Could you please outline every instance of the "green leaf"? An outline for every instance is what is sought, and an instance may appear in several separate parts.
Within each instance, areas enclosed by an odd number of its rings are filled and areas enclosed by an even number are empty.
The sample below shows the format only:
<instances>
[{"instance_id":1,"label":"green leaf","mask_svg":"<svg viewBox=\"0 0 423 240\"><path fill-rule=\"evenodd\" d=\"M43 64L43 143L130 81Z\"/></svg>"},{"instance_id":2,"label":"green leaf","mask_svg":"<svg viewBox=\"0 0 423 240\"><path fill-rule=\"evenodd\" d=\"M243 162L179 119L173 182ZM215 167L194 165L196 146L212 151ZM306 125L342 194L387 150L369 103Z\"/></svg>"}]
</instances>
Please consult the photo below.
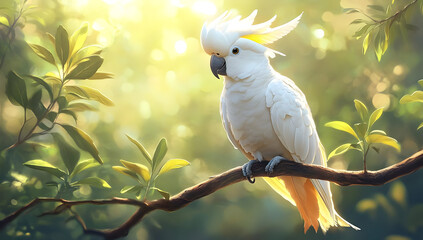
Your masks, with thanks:
<instances>
[{"instance_id":1,"label":"green leaf","mask_svg":"<svg viewBox=\"0 0 423 240\"><path fill-rule=\"evenodd\" d=\"M340 121L333 121L325 124L326 127L330 127L338 130L346 132L352 135L358 140L360 140L356 133L351 127L350 125L344 122Z\"/></svg>"},{"instance_id":2,"label":"green leaf","mask_svg":"<svg viewBox=\"0 0 423 240\"><path fill-rule=\"evenodd\" d=\"M335 156L340 155L346 152L350 149L351 145L350 143L346 143L348 144L344 144L339 146L330 153L328 157L328 160Z\"/></svg>"},{"instance_id":3,"label":"green leaf","mask_svg":"<svg viewBox=\"0 0 423 240\"><path fill-rule=\"evenodd\" d=\"M157 169L155 168L160 164L167 152L167 142L165 138L162 138L157 146L152 160L153 164L153 169Z\"/></svg>"},{"instance_id":4,"label":"green leaf","mask_svg":"<svg viewBox=\"0 0 423 240\"><path fill-rule=\"evenodd\" d=\"M417 129L418 130L423 127L423 122L421 123L420 124Z\"/></svg>"},{"instance_id":5,"label":"green leaf","mask_svg":"<svg viewBox=\"0 0 423 240\"><path fill-rule=\"evenodd\" d=\"M60 169L47 162L43 160L35 159L37 160L31 160L24 163L23 164L23 165L34 169L39 170L50 173L51 174L61 179L65 176L66 176L66 173Z\"/></svg>"},{"instance_id":6,"label":"green leaf","mask_svg":"<svg viewBox=\"0 0 423 240\"><path fill-rule=\"evenodd\" d=\"M85 160L79 161L70 175L70 178L72 178L77 174L81 172L90 168L95 167L101 165L94 159L89 159Z\"/></svg>"},{"instance_id":7,"label":"green leaf","mask_svg":"<svg viewBox=\"0 0 423 240\"><path fill-rule=\"evenodd\" d=\"M99 90L85 86L78 86L86 92L89 98L90 99L98 102L104 105L109 106L114 106L114 103L109 98L102 94Z\"/></svg>"},{"instance_id":8,"label":"green leaf","mask_svg":"<svg viewBox=\"0 0 423 240\"><path fill-rule=\"evenodd\" d=\"M403 96L400 100L400 103L403 104L413 102L423 102L423 91L416 91L411 94L412 95L407 95ZM421 79L419 82L420 83Z\"/></svg>"},{"instance_id":9,"label":"green leaf","mask_svg":"<svg viewBox=\"0 0 423 240\"><path fill-rule=\"evenodd\" d=\"M66 110L62 110L61 113L66 114L72 116L75 121L76 122L77 122L77 118L76 113L70 110L64 109Z\"/></svg>"},{"instance_id":10,"label":"green leaf","mask_svg":"<svg viewBox=\"0 0 423 240\"><path fill-rule=\"evenodd\" d=\"M81 86L71 85L69 86L65 86L65 88L67 92L76 94L83 98L84 98L96 101L104 105L109 106L113 106L114 104L111 100L96 89L89 87L85 86Z\"/></svg>"},{"instance_id":11,"label":"green leaf","mask_svg":"<svg viewBox=\"0 0 423 240\"><path fill-rule=\"evenodd\" d=\"M84 59L72 70L70 72L65 78L66 79L88 79L94 75L103 63L103 58L97 55L93 55L95 56L91 56Z\"/></svg>"},{"instance_id":12,"label":"green leaf","mask_svg":"<svg viewBox=\"0 0 423 240\"><path fill-rule=\"evenodd\" d=\"M169 200L170 196L171 195L167 192L156 187L153 187L152 190L155 190L160 194L167 200Z\"/></svg>"},{"instance_id":13,"label":"green leaf","mask_svg":"<svg viewBox=\"0 0 423 240\"><path fill-rule=\"evenodd\" d=\"M47 37L51 43L55 46L55 38L52 34L48 33L46 33Z\"/></svg>"},{"instance_id":14,"label":"green leaf","mask_svg":"<svg viewBox=\"0 0 423 240\"><path fill-rule=\"evenodd\" d=\"M366 21L362 19L356 19L350 23L351 25L356 24L366 23Z\"/></svg>"},{"instance_id":15,"label":"green leaf","mask_svg":"<svg viewBox=\"0 0 423 240\"><path fill-rule=\"evenodd\" d=\"M75 182L71 183L71 185L79 185L86 184L94 187L101 188L111 188L111 187L105 180L98 177L88 177Z\"/></svg>"},{"instance_id":16,"label":"green leaf","mask_svg":"<svg viewBox=\"0 0 423 240\"><path fill-rule=\"evenodd\" d=\"M101 72L96 72L96 73L88 79L93 80L105 79L112 78L115 76L111 73Z\"/></svg>"},{"instance_id":17,"label":"green leaf","mask_svg":"<svg viewBox=\"0 0 423 240\"><path fill-rule=\"evenodd\" d=\"M169 171L173 169L181 168L190 164L189 162L183 159L173 159L169 160L164 164L160 170L158 175L160 175Z\"/></svg>"},{"instance_id":18,"label":"green leaf","mask_svg":"<svg viewBox=\"0 0 423 240\"><path fill-rule=\"evenodd\" d=\"M29 77L37 83L42 86L46 89L50 97L51 102L53 99L53 92L51 86L41 78L34 76L30 75L26 75Z\"/></svg>"},{"instance_id":19,"label":"green leaf","mask_svg":"<svg viewBox=\"0 0 423 240\"><path fill-rule=\"evenodd\" d=\"M120 160L121 163L128 169L139 175L147 182L149 181L151 177L148 167L142 164L129 162L130 161Z\"/></svg>"},{"instance_id":20,"label":"green leaf","mask_svg":"<svg viewBox=\"0 0 423 240\"><path fill-rule=\"evenodd\" d=\"M74 112L92 111L98 111L98 109L88 103L79 102L77 103L73 103L69 104L66 110Z\"/></svg>"},{"instance_id":21,"label":"green leaf","mask_svg":"<svg viewBox=\"0 0 423 240\"><path fill-rule=\"evenodd\" d=\"M381 116L383 112L383 107L381 108L379 108L374 111L371 115L369 119L369 124L368 129L370 129L373 125Z\"/></svg>"},{"instance_id":22,"label":"green leaf","mask_svg":"<svg viewBox=\"0 0 423 240\"><path fill-rule=\"evenodd\" d=\"M351 8L344 8L343 10L345 14L358 13L359 11L357 9Z\"/></svg>"},{"instance_id":23,"label":"green leaf","mask_svg":"<svg viewBox=\"0 0 423 240\"><path fill-rule=\"evenodd\" d=\"M102 47L97 45L92 45L85 47L76 52L71 58L70 61L70 66L77 64L84 59L90 56L97 55L101 53L102 51Z\"/></svg>"},{"instance_id":24,"label":"green leaf","mask_svg":"<svg viewBox=\"0 0 423 240\"><path fill-rule=\"evenodd\" d=\"M38 120L41 120L43 117L47 109L44 106L41 101L42 94L42 90L40 89L37 91L36 91L30 99L28 103L28 108L31 109L35 116L36 116Z\"/></svg>"},{"instance_id":25,"label":"green leaf","mask_svg":"<svg viewBox=\"0 0 423 240\"><path fill-rule=\"evenodd\" d=\"M401 148L399 143L395 139L384 135L376 134L372 134L368 136L367 135L366 140L369 144L374 143L380 143L385 145L390 146L394 148L399 152L401 151Z\"/></svg>"},{"instance_id":26,"label":"green leaf","mask_svg":"<svg viewBox=\"0 0 423 240\"><path fill-rule=\"evenodd\" d=\"M355 107L358 113L359 113L362 120L365 121L365 118L366 120L368 114L368 110L364 103L363 103L359 100L358 99L354 99L354 101Z\"/></svg>"},{"instance_id":27,"label":"green leaf","mask_svg":"<svg viewBox=\"0 0 423 240\"><path fill-rule=\"evenodd\" d=\"M378 5L367 5L368 8L378 11L385 13L385 10L382 6Z\"/></svg>"},{"instance_id":28,"label":"green leaf","mask_svg":"<svg viewBox=\"0 0 423 240\"><path fill-rule=\"evenodd\" d=\"M129 140L134 144L135 144L140 151L143 155L150 165L151 166L153 166L153 164L150 154L148 152L141 143L136 140L128 135L126 135Z\"/></svg>"},{"instance_id":29,"label":"green leaf","mask_svg":"<svg viewBox=\"0 0 423 240\"><path fill-rule=\"evenodd\" d=\"M365 138L364 137L366 134L368 128L367 127L367 123L356 123L358 124L354 124L355 130L356 128L358 134L361 138Z\"/></svg>"},{"instance_id":30,"label":"green leaf","mask_svg":"<svg viewBox=\"0 0 423 240\"><path fill-rule=\"evenodd\" d=\"M423 79L419 80L418 83L421 84L419 85L423 87Z\"/></svg>"},{"instance_id":31,"label":"green leaf","mask_svg":"<svg viewBox=\"0 0 423 240\"><path fill-rule=\"evenodd\" d=\"M30 43L28 44L35 53L41 58L50 63L54 65L56 65L56 63L53 54L47 49L39 45L35 44L30 44Z\"/></svg>"},{"instance_id":32,"label":"green leaf","mask_svg":"<svg viewBox=\"0 0 423 240\"><path fill-rule=\"evenodd\" d=\"M57 102L59 106L59 113L68 106L68 103L65 97L64 96L60 96L59 98L58 96Z\"/></svg>"},{"instance_id":33,"label":"green leaf","mask_svg":"<svg viewBox=\"0 0 423 240\"><path fill-rule=\"evenodd\" d=\"M0 16L0 24L2 24L8 27L10 26L9 22L7 18L3 16Z\"/></svg>"},{"instance_id":34,"label":"green leaf","mask_svg":"<svg viewBox=\"0 0 423 240\"><path fill-rule=\"evenodd\" d=\"M364 25L362 28L355 32L356 33L352 36L358 39L360 38L367 33L367 32L372 25Z\"/></svg>"},{"instance_id":35,"label":"green leaf","mask_svg":"<svg viewBox=\"0 0 423 240\"><path fill-rule=\"evenodd\" d=\"M131 177L138 181L139 181L139 177L133 172L125 167L119 166L112 166L112 169L120 173Z\"/></svg>"},{"instance_id":36,"label":"green leaf","mask_svg":"<svg viewBox=\"0 0 423 240\"><path fill-rule=\"evenodd\" d=\"M57 133L51 133L59 149L60 154L63 161L65 165L68 170L68 172L70 175L73 171L79 160L80 156L80 152L69 144L63 137L63 136Z\"/></svg>"},{"instance_id":37,"label":"green leaf","mask_svg":"<svg viewBox=\"0 0 423 240\"><path fill-rule=\"evenodd\" d=\"M28 99L26 89L25 81L18 75L14 72L10 71L7 78L6 89L6 94L11 103L15 105L19 105L24 107L25 109L28 105Z\"/></svg>"},{"instance_id":38,"label":"green leaf","mask_svg":"<svg viewBox=\"0 0 423 240\"><path fill-rule=\"evenodd\" d=\"M82 47L86 40L87 36L88 29L88 25L87 23L83 23L80 28L73 33L70 39L70 51L71 55L72 55L82 48Z\"/></svg>"},{"instance_id":39,"label":"green leaf","mask_svg":"<svg viewBox=\"0 0 423 240\"><path fill-rule=\"evenodd\" d=\"M53 123L57 117L58 113L56 112L49 112L46 116L45 118L49 120L49 121Z\"/></svg>"},{"instance_id":40,"label":"green leaf","mask_svg":"<svg viewBox=\"0 0 423 240\"><path fill-rule=\"evenodd\" d=\"M67 31L64 29L62 25L60 25L57 30L56 33L55 40L55 44L56 52L63 66L66 63L69 55L69 40Z\"/></svg>"},{"instance_id":41,"label":"green leaf","mask_svg":"<svg viewBox=\"0 0 423 240\"><path fill-rule=\"evenodd\" d=\"M103 162L95 145L93 141L89 135L82 130L73 126L64 124L60 125L65 129L74 141L79 148L91 154L95 160L101 164L103 164Z\"/></svg>"},{"instance_id":42,"label":"green leaf","mask_svg":"<svg viewBox=\"0 0 423 240\"><path fill-rule=\"evenodd\" d=\"M121 194L129 193L133 193L137 192L143 188L142 186L136 185L134 186L124 186L120 191Z\"/></svg>"}]
</instances>

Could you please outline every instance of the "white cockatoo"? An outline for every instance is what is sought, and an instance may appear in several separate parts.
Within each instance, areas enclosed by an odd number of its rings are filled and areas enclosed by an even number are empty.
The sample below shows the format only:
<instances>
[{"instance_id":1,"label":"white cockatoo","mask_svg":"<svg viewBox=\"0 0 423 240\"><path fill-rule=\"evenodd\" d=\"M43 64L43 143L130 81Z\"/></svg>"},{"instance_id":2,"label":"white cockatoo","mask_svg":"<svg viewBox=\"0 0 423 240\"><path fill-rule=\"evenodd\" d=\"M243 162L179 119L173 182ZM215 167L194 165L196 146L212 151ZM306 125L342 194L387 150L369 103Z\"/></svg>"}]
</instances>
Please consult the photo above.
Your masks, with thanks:
<instances>
[{"instance_id":1,"label":"white cockatoo","mask_svg":"<svg viewBox=\"0 0 423 240\"><path fill-rule=\"evenodd\" d=\"M201 43L205 52L211 56L210 67L215 77L224 76L224 85L221 97L220 111L224 127L233 146L241 151L250 161L243 166L243 174L250 180L252 174L251 169L253 161L270 161L266 168L267 172L272 172L274 167L282 160L288 160L327 167L325 152L320 142L312 115L305 96L292 80L276 72L269 63L269 59L280 53L265 46L285 36L297 26L302 14L289 22L274 28L270 27L276 16L261 24L252 25L258 10L254 10L248 17L243 19L239 16L233 18L226 12L211 22L203 25L201 36ZM359 229L345 220L334 210L329 181L288 176L271 178L263 178L271 187L288 201L297 207L304 222L304 228L305 232L312 226L317 233L319 225L324 233L332 226L344 226Z\"/></svg>"}]
</instances>

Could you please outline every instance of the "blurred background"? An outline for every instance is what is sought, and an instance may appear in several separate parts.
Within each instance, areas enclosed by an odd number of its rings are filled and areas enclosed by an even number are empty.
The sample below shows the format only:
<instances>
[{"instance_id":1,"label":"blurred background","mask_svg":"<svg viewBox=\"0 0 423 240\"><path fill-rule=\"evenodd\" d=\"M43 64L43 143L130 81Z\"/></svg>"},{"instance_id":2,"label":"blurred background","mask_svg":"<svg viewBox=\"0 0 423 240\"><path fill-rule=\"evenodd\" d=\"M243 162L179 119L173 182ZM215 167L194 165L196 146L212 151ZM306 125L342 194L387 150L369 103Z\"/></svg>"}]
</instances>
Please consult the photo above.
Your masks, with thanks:
<instances>
[{"instance_id":1,"label":"blurred background","mask_svg":"<svg viewBox=\"0 0 423 240\"><path fill-rule=\"evenodd\" d=\"M328 153L340 144L352 140L350 136L323 126L327 121L340 120L352 123L359 121L359 115L355 112L353 99L361 99L371 110L384 106L386 111L374 127L384 130L401 143L403 151L399 154L389 147L382 147L380 154L373 152L369 155L368 168L374 170L396 163L421 149L423 143L422 132L415 130L423 118L423 105L415 104L399 105L399 98L420 88L416 81L423 77L423 30L409 31L406 37L397 36L379 63L373 52L362 54L362 41L352 37L358 27L348 23L362 16L358 13L344 14L343 8L355 7L364 9L375 1L343 0L339 1L291 0L280 1L238 0L157 0L153 1L119 0L30 0L29 4L37 5L34 18L23 22L16 32L16 37L0 71L0 149L6 148L15 142L23 120L23 109L11 104L4 93L7 73L12 69L21 74L42 74L55 70L36 56L24 41L50 46L45 31L54 34L60 23L71 33L86 21L89 25L87 43L104 45L104 63L100 70L115 74L113 79L98 81L87 81L80 84L97 88L116 103L114 107L100 106L99 111L80 113L77 126L91 135L105 163L97 169L83 174L101 176L113 187L106 190L84 186L74 193L74 199L91 199L135 196L119 193L122 187L131 183L132 179L112 171L111 166L119 164L119 160L139 161L141 155L124 134L140 140L151 153L162 136L168 140L169 151L165 159L182 158L191 162L190 166L165 174L156 185L174 194L222 172L245 163L246 158L229 144L218 113L222 80L214 78L209 68L209 56L202 51L199 39L202 25L227 9L246 17L255 9L259 9L256 23L265 21L277 14L276 24L282 24L305 12L299 26L287 36L269 47L286 54L286 58L278 56L270 62L276 70L295 81L306 95L314 117L321 140ZM338 212L349 221L363 230L357 231L346 228L331 229L326 235L310 230L305 236L298 210L275 193L260 179L254 184L244 182L230 186L172 213L157 211L148 215L131 231L126 239L375 239L396 240L423 239L423 177L420 171L379 187L354 186L342 187L332 184L335 205ZM62 165L54 146L35 151L21 146L0 161L0 219L37 197L54 197L55 189L44 184L52 178L45 173L24 167L21 163L37 158ZM21 216L0 233L0 239L97 239L93 236L83 235L81 227L74 221L65 222L67 214L38 218L37 215L53 207L46 203ZM118 226L134 212L131 206L81 206L76 208L90 228L110 228ZM363 169L360 152L349 152L328 161L329 166L338 169L358 170ZM416 26L423 26L422 16L417 7L408 20ZM33 140L52 145L52 139L47 136ZM2 0L0 6L12 4L16 1ZM6 42L0 42L0 46L3 50ZM82 159L91 157L82 153Z\"/></svg>"}]
</instances>

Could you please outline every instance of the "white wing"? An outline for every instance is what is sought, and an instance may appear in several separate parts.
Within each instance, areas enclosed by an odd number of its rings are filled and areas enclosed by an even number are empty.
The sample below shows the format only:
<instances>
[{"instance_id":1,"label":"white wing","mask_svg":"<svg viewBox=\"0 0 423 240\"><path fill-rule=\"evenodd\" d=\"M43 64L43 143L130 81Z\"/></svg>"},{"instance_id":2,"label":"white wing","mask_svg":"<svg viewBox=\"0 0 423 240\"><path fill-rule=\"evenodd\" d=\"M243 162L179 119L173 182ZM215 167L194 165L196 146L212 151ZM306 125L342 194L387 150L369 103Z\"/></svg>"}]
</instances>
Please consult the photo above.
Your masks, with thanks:
<instances>
[{"instance_id":1,"label":"white wing","mask_svg":"<svg viewBox=\"0 0 423 240\"><path fill-rule=\"evenodd\" d=\"M326 166L326 158L323 147L321 145L311 113L304 95L294 83L293 81L278 74L275 79L268 86L266 94L266 104L269 109L273 128L280 141L290 153L292 157L296 162ZM319 193L328 209L333 219L336 219L331 195L329 182L321 180L312 179L311 181Z\"/></svg>"}]
</instances>

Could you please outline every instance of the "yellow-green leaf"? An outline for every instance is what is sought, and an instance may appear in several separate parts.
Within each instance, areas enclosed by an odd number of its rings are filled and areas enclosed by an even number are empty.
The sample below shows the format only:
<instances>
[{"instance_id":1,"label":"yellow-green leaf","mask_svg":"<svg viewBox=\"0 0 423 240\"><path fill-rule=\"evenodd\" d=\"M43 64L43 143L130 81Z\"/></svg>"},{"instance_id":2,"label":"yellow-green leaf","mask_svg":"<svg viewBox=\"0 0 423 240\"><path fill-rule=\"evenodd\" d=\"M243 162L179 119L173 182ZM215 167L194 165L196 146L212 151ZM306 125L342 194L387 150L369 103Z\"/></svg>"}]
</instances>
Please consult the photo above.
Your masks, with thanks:
<instances>
[{"instance_id":1,"label":"yellow-green leaf","mask_svg":"<svg viewBox=\"0 0 423 240\"><path fill-rule=\"evenodd\" d=\"M87 37L88 28L88 24L87 23L83 23L81 27L73 33L70 39L70 52L71 56L76 52L81 49L81 48L85 42L85 41Z\"/></svg>"},{"instance_id":2,"label":"yellow-green leaf","mask_svg":"<svg viewBox=\"0 0 423 240\"><path fill-rule=\"evenodd\" d=\"M333 121L325 124L326 127L330 127L338 130L346 132L352 135L358 140L360 140L356 133L349 124L346 123L341 121Z\"/></svg>"},{"instance_id":3,"label":"yellow-green leaf","mask_svg":"<svg viewBox=\"0 0 423 240\"><path fill-rule=\"evenodd\" d=\"M419 85L423 87L423 79L419 80L418 83L421 84Z\"/></svg>"},{"instance_id":4,"label":"yellow-green leaf","mask_svg":"<svg viewBox=\"0 0 423 240\"><path fill-rule=\"evenodd\" d=\"M91 154L95 160L97 160L100 164L104 164L95 145L93 141L89 135L82 130L73 126L64 124L60 125L65 129L74 141L79 148Z\"/></svg>"},{"instance_id":5,"label":"yellow-green leaf","mask_svg":"<svg viewBox=\"0 0 423 240\"><path fill-rule=\"evenodd\" d=\"M362 120L364 121L367 118L368 110L364 103L363 104L360 100L356 99L354 101L355 107L357 111L360 115Z\"/></svg>"},{"instance_id":6,"label":"yellow-green leaf","mask_svg":"<svg viewBox=\"0 0 423 240\"><path fill-rule=\"evenodd\" d=\"M379 108L375 110L371 115L369 119L369 123L368 128L370 129L373 125L381 116L383 112L383 108Z\"/></svg>"},{"instance_id":7,"label":"yellow-green leaf","mask_svg":"<svg viewBox=\"0 0 423 240\"><path fill-rule=\"evenodd\" d=\"M354 124L355 129L356 129L359 136L363 138L366 134L368 128L367 127L367 123L358 123Z\"/></svg>"},{"instance_id":8,"label":"yellow-green leaf","mask_svg":"<svg viewBox=\"0 0 423 240\"><path fill-rule=\"evenodd\" d=\"M73 171L70 175L70 179L71 178L77 174L81 172L90 168L95 167L101 165L94 159L86 159L88 160L83 160L78 162L78 163L75 167Z\"/></svg>"},{"instance_id":9,"label":"yellow-green leaf","mask_svg":"<svg viewBox=\"0 0 423 240\"><path fill-rule=\"evenodd\" d=\"M368 48L370 40L370 31L366 36L363 41L363 54L365 54Z\"/></svg>"},{"instance_id":10,"label":"yellow-green leaf","mask_svg":"<svg viewBox=\"0 0 423 240\"><path fill-rule=\"evenodd\" d=\"M367 135L366 140L369 144L374 143L378 143L393 147L394 148L399 152L401 151L401 147L399 143L395 139L384 135L376 134L372 134L368 136Z\"/></svg>"},{"instance_id":11,"label":"yellow-green leaf","mask_svg":"<svg viewBox=\"0 0 423 240\"><path fill-rule=\"evenodd\" d=\"M82 48L73 55L70 59L70 65L71 67L74 65L79 63L84 59L90 56L97 55L101 53L102 51L102 47L98 45L92 45Z\"/></svg>"},{"instance_id":12,"label":"yellow-green leaf","mask_svg":"<svg viewBox=\"0 0 423 240\"><path fill-rule=\"evenodd\" d=\"M102 64L104 60L100 56L96 55L95 55L83 59L83 60L78 63L76 67L71 70L69 74L66 75L65 79L88 79L94 75L100 67Z\"/></svg>"},{"instance_id":13,"label":"yellow-green leaf","mask_svg":"<svg viewBox=\"0 0 423 240\"><path fill-rule=\"evenodd\" d=\"M114 106L114 104L112 100L111 100L100 92L99 90L85 86L79 86L79 88L83 89L88 96L89 99L96 101L104 105L109 106Z\"/></svg>"},{"instance_id":14,"label":"yellow-green leaf","mask_svg":"<svg viewBox=\"0 0 423 240\"><path fill-rule=\"evenodd\" d=\"M9 22L7 18L3 16L0 16L0 24L2 24L8 27L10 26Z\"/></svg>"},{"instance_id":15,"label":"yellow-green leaf","mask_svg":"<svg viewBox=\"0 0 423 240\"><path fill-rule=\"evenodd\" d=\"M349 143L341 145L335 149L329 154L328 159L328 160L335 156L340 155L346 152L350 149L351 145L352 144Z\"/></svg>"},{"instance_id":16,"label":"yellow-green leaf","mask_svg":"<svg viewBox=\"0 0 423 240\"><path fill-rule=\"evenodd\" d=\"M22 164L24 165L31 168L42 171L47 172L59 178L63 178L67 174L62 170L43 160L37 159L33 160L31 160L24 163Z\"/></svg>"},{"instance_id":17,"label":"yellow-green leaf","mask_svg":"<svg viewBox=\"0 0 423 240\"><path fill-rule=\"evenodd\" d=\"M156 148L155 151L152 161L153 163L153 169L156 169L157 165L158 167L160 163L163 159L167 152L167 142L165 138L162 138Z\"/></svg>"},{"instance_id":18,"label":"yellow-green leaf","mask_svg":"<svg viewBox=\"0 0 423 240\"><path fill-rule=\"evenodd\" d=\"M190 164L189 162L183 159L170 159L172 160L168 160L162 167L159 172L159 176L160 175L169 171L173 169L181 168Z\"/></svg>"},{"instance_id":19,"label":"yellow-green leaf","mask_svg":"<svg viewBox=\"0 0 423 240\"><path fill-rule=\"evenodd\" d=\"M98 177L89 177L78 181L71 183L71 185L79 185L86 184L94 187L101 188L111 188L111 187L105 180Z\"/></svg>"},{"instance_id":20,"label":"yellow-green leaf","mask_svg":"<svg viewBox=\"0 0 423 240\"><path fill-rule=\"evenodd\" d=\"M400 103L403 104L413 102L423 102L423 91L416 91L411 94L412 95L407 95L403 96L400 100Z\"/></svg>"},{"instance_id":21,"label":"yellow-green leaf","mask_svg":"<svg viewBox=\"0 0 423 240\"><path fill-rule=\"evenodd\" d=\"M71 103L63 110L68 110L74 112L92 111L97 111L99 110L95 107L89 104L89 103L78 102L76 103Z\"/></svg>"},{"instance_id":22,"label":"yellow-green leaf","mask_svg":"<svg viewBox=\"0 0 423 240\"><path fill-rule=\"evenodd\" d=\"M421 123L420 124L417 129L418 130L423 127L423 122Z\"/></svg>"},{"instance_id":23,"label":"yellow-green leaf","mask_svg":"<svg viewBox=\"0 0 423 240\"><path fill-rule=\"evenodd\" d=\"M120 191L121 194L127 193L136 192L142 189L142 186L136 185L134 186L124 186Z\"/></svg>"},{"instance_id":24,"label":"yellow-green leaf","mask_svg":"<svg viewBox=\"0 0 423 240\"><path fill-rule=\"evenodd\" d=\"M150 180L151 176L148 167L142 164L136 163L131 162L123 160L120 160L120 161L125 167L141 176L146 182Z\"/></svg>"},{"instance_id":25,"label":"yellow-green leaf","mask_svg":"<svg viewBox=\"0 0 423 240\"><path fill-rule=\"evenodd\" d=\"M160 194L167 200L169 200L170 197L170 193L155 187L153 187L152 190L156 190Z\"/></svg>"},{"instance_id":26,"label":"yellow-green leaf","mask_svg":"<svg viewBox=\"0 0 423 240\"><path fill-rule=\"evenodd\" d=\"M105 79L112 78L115 76L111 73L103 72L96 72L93 76L88 79L93 80Z\"/></svg>"},{"instance_id":27,"label":"yellow-green leaf","mask_svg":"<svg viewBox=\"0 0 423 240\"><path fill-rule=\"evenodd\" d=\"M135 144L145 158L148 162L151 165L149 166L153 166L152 160L150 155L147 150L146 150L142 144L135 139L131 137L128 135L126 135L129 140L134 144Z\"/></svg>"},{"instance_id":28,"label":"yellow-green leaf","mask_svg":"<svg viewBox=\"0 0 423 240\"><path fill-rule=\"evenodd\" d=\"M68 58L69 54L69 43L68 34L66 30L64 29L62 25L60 25L57 30L56 33L55 40L55 44L56 52L63 66L65 64Z\"/></svg>"},{"instance_id":29,"label":"yellow-green leaf","mask_svg":"<svg viewBox=\"0 0 423 240\"><path fill-rule=\"evenodd\" d=\"M120 173L131 177L138 181L139 179L139 177L133 172L125 167L121 166L112 166L112 169Z\"/></svg>"},{"instance_id":30,"label":"yellow-green leaf","mask_svg":"<svg viewBox=\"0 0 423 240\"><path fill-rule=\"evenodd\" d=\"M54 65L56 65L54 57L52 53L47 49L39 45L35 44L30 44L30 43L28 44L35 53L41 58L50 63Z\"/></svg>"}]
</instances>

